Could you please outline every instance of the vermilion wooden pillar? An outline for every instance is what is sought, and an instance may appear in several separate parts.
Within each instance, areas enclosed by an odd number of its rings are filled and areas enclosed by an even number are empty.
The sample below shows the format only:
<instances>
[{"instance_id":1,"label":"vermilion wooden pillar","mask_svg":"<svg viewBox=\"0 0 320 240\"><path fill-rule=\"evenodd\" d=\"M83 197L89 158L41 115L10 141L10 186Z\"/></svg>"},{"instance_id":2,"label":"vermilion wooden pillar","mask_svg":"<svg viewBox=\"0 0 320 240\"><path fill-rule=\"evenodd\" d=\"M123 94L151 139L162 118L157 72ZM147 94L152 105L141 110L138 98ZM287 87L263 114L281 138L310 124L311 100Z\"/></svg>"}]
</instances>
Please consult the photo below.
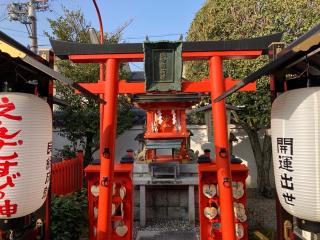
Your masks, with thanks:
<instances>
[{"instance_id":1,"label":"vermilion wooden pillar","mask_svg":"<svg viewBox=\"0 0 320 240\"><path fill-rule=\"evenodd\" d=\"M106 63L106 77L104 82L105 84L103 99L107 102L104 105L102 110L103 118L102 126L100 136L100 152L101 168L100 172L99 195L98 213L97 232L97 240L111 240L111 217L112 195L113 177L115 153L115 146L117 122L117 106L118 84L118 79L119 65L117 59L108 59Z\"/></svg>"},{"instance_id":2,"label":"vermilion wooden pillar","mask_svg":"<svg viewBox=\"0 0 320 240\"><path fill-rule=\"evenodd\" d=\"M215 98L223 94L225 90L225 86L223 72L222 57L215 56L210 58L209 65L211 88L212 112L214 135L214 141L216 157L218 183L219 191L221 199L220 203L221 215L221 222L222 240L235 240L235 233L234 218L233 207L232 184L230 165L230 157L228 145L228 135L226 109L225 102L224 100L217 103L213 102Z\"/></svg>"}]
</instances>

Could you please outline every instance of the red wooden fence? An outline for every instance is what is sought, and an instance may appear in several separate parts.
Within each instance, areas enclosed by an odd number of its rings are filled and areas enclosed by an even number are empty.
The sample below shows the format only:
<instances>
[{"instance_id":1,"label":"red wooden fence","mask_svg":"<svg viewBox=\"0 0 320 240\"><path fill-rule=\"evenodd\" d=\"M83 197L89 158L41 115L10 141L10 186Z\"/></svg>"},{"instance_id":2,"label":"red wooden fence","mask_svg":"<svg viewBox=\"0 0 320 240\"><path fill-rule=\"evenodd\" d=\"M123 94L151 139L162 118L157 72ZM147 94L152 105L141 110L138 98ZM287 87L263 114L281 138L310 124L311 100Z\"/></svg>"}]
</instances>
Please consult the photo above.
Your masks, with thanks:
<instances>
[{"instance_id":1,"label":"red wooden fence","mask_svg":"<svg viewBox=\"0 0 320 240\"><path fill-rule=\"evenodd\" d=\"M51 182L52 194L57 195L65 195L76 191L82 189L83 177L83 154L84 153L80 152L76 154L76 158L64 160L62 162L52 163L52 180Z\"/></svg>"}]
</instances>

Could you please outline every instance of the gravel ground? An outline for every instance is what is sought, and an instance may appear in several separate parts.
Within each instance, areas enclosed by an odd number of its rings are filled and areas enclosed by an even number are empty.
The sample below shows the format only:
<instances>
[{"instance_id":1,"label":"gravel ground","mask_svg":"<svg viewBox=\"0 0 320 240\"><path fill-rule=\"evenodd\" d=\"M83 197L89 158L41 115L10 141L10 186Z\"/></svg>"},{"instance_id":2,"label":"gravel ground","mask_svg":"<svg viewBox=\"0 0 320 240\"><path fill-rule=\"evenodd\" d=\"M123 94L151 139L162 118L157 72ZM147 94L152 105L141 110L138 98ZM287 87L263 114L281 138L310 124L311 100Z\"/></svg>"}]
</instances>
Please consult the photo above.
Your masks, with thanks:
<instances>
[{"instance_id":1,"label":"gravel ground","mask_svg":"<svg viewBox=\"0 0 320 240\"><path fill-rule=\"evenodd\" d=\"M165 219L161 220L162 219L158 219L155 221L147 221L147 226L143 228L139 226L139 222L134 222L134 239L136 239L137 233L137 232L141 230L148 231L157 231L161 232L174 231L195 231L199 240L199 226L194 227L190 226L188 221L184 220L169 220Z\"/></svg>"},{"instance_id":2,"label":"gravel ground","mask_svg":"<svg viewBox=\"0 0 320 240\"><path fill-rule=\"evenodd\" d=\"M252 197L248 199L248 211L247 211L249 227L249 231L257 230L258 229L262 231L267 230L271 232L276 230L276 208L274 199L267 199L259 197ZM137 233L139 230L152 231L159 231L163 232L170 231L195 231L199 239L199 226L194 227L190 226L188 221L184 220L176 220L158 219L153 221L147 221L146 228L141 228L138 222L134 222L134 239L136 239Z\"/></svg>"}]
</instances>

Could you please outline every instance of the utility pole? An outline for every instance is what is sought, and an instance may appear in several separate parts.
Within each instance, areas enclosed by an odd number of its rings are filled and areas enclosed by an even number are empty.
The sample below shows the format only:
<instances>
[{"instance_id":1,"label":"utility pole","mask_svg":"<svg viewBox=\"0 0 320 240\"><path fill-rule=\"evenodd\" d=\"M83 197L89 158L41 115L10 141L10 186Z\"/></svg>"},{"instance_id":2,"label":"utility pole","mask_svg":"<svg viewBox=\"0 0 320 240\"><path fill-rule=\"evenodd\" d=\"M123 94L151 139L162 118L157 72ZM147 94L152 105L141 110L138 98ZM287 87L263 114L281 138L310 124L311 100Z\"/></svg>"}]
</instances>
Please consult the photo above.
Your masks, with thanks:
<instances>
[{"instance_id":1,"label":"utility pole","mask_svg":"<svg viewBox=\"0 0 320 240\"><path fill-rule=\"evenodd\" d=\"M29 0L28 2L18 3L11 3L7 5L9 19L13 21L18 21L26 26L29 35L30 41L30 50L38 54L37 26L37 22L36 13L38 11L45 11L49 8L48 4L48 0Z\"/></svg>"},{"instance_id":2,"label":"utility pole","mask_svg":"<svg viewBox=\"0 0 320 240\"><path fill-rule=\"evenodd\" d=\"M28 4L28 18L30 21L30 41L31 39L30 46L30 50L36 53L38 52L38 47L37 30L37 26L36 21L37 21L36 17L36 13L34 5L34 0L30 0Z\"/></svg>"}]
</instances>

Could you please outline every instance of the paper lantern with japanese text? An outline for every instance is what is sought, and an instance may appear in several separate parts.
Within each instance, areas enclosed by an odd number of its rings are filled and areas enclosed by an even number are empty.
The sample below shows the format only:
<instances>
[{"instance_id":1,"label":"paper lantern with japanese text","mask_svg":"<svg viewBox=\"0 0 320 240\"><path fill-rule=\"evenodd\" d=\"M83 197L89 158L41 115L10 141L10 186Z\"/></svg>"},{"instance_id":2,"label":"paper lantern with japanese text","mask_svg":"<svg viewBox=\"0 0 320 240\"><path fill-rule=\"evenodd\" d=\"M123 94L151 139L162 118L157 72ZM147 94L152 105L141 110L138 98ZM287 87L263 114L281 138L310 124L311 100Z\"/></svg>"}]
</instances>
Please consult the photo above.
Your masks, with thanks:
<instances>
[{"instance_id":1,"label":"paper lantern with japanese text","mask_svg":"<svg viewBox=\"0 0 320 240\"><path fill-rule=\"evenodd\" d=\"M39 209L43 204L47 197L50 180L51 168L52 134L52 116L50 107L43 99L31 94L2 92L0 95L0 219L8 219L20 217L27 215Z\"/></svg>"},{"instance_id":2,"label":"paper lantern with japanese text","mask_svg":"<svg viewBox=\"0 0 320 240\"><path fill-rule=\"evenodd\" d=\"M306 220L320 222L320 87L313 87L311 88L304 88L288 91L276 98L272 106L271 122L272 140L273 161L277 193L280 201L285 210L294 216Z\"/></svg>"}]
</instances>

